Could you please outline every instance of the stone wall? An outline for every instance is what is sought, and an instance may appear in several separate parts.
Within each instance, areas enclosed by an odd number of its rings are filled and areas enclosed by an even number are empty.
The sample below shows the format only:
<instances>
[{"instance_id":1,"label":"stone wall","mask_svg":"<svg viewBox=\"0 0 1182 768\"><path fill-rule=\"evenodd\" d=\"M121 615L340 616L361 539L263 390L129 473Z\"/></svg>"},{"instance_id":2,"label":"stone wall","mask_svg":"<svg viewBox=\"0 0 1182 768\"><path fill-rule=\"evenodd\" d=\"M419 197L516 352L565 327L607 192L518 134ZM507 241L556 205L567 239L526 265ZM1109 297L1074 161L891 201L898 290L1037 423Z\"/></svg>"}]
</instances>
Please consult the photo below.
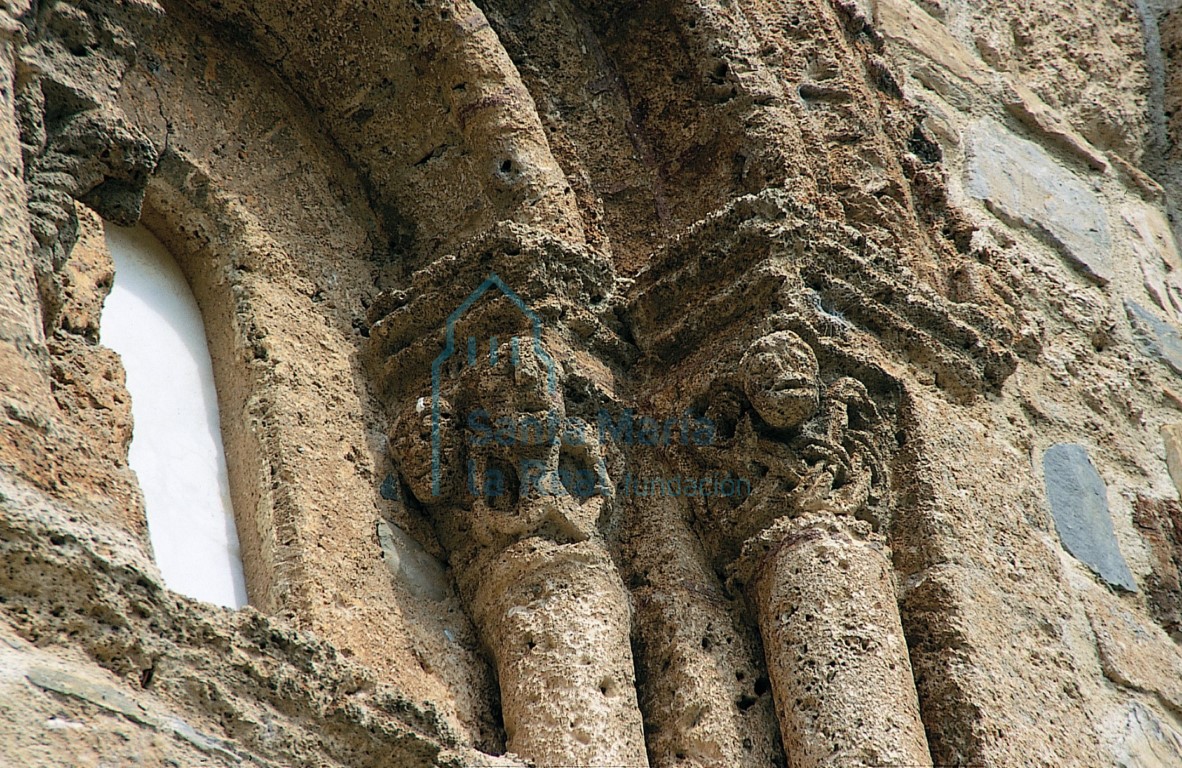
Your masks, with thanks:
<instances>
[{"instance_id":1,"label":"stone wall","mask_svg":"<svg viewBox=\"0 0 1182 768\"><path fill-rule=\"evenodd\" d=\"M1182 266L1175 240L1174 88L1181 25L1171 4L872 0L368 3L5 1L0 7L0 420L0 757L24 766L123 764L677 766L1164 766L1182 763L1178 584L1182 547ZM139 489L125 459L132 424L119 359L97 343L99 308L111 281L101 224L143 222L174 252L205 314L251 607L230 612L167 592L152 561ZM489 440L493 424L513 435L552 423L585 439ZM742 491L703 494L703 477Z\"/></svg>"}]
</instances>

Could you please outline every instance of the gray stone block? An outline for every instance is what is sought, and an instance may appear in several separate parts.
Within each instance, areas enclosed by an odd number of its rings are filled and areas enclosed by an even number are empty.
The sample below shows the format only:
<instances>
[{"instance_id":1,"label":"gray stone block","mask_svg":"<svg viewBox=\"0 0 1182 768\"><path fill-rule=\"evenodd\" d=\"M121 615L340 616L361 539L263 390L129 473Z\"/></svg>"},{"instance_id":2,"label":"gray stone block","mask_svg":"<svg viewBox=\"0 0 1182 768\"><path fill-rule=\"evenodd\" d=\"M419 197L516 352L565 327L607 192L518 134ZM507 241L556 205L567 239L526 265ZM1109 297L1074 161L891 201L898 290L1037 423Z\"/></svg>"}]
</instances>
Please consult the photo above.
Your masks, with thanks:
<instances>
[{"instance_id":1,"label":"gray stone block","mask_svg":"<svg viewBox=\"0 0 1182 768\"><path fill-rule=\"evenodd\" d=\"M1111 237L1106 210L1096 195L1080 177L1062 166L1040 146L1016 136L992 120L981 120L974 124L968 134L965 190L972 196L983 201L992 212L1007 223L1027 228L1054 247L1076 268L1095 282L1106 285L1112 278Z\"/></svg>"},{"instance_id":2,"label":"gray stone block","mask_svg":"<svg viewBox=\"0 0 1182 768\"><path fill-rule=\"evenodd\" d=\"M1132 300L1126 299L1124 305L1133 330L1134 339L1141 352L1148 356L1157 358L1178 374L1182 375L1182 335L1175 326L1157 317L1154 313Z\"/></svg>"},{"instance_id":3,"label":"gray stone block","mask_svg":"<svg viewBox=\"0 0 1182 768\"><path fill-rule=\"evenodd\" d=\"M397 526L380 519L377 528L379 542L386 563L399 582L413 594L437 602L445 599L449 590L449 584L445 568L414 539Z\"/></svg>"},{"instance_id":4,"label":"gray stone block","mask_svg":"<svg viewBox=\"0 0 1182 768\"><path fill-rule=\"evenodd\" d=\"M1182 735L1156 715L1151 709L1139 702L1133 700L1118 718L1111 718L1107 728L1113 737L1108 740L1112 742L1114 765L1118 768L1175 768L1182 765Z\"/></svg>"},{"instance_id":5,"label":"gray stone block","mask_svg":"<svg viewBox=\"0 0 1182 768\"><path fill-rule=\"evenodd\" d=\"M1088 566L1110 585L1131 592L1137 591L1136 583L1121 553L1114 532L1108 505L1106 485L1092 464L1083 446L1068 444L1056 444L1047 450L1042 459L1048 498L1059 537L1066 551Z\"/></svg>"},{"instance_id":6,"label":"gray stone block","mask_svg":"<svg viewBox=\"0 0 1182 768\"><path fill-rule=\"evenodd\" d=\"M27 672L26 678L39 688L86 701L96 705L106 710L120 714L137 723L148 725L154 725L153 719L141 705L130 697L110 686L96 680L60 670L43 667L34 667Z\"/></svg>"}]
</instances>

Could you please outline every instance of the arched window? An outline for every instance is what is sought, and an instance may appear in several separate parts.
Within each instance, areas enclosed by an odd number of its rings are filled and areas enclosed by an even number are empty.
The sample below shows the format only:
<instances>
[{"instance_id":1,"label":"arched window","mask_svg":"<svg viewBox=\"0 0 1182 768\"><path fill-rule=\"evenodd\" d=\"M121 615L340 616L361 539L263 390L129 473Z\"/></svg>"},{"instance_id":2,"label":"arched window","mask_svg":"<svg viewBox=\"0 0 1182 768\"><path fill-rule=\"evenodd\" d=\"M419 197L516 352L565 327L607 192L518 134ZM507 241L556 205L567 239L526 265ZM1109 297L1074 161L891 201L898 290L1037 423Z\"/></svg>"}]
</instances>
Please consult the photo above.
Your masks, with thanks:
<instances>
[{"instance_id":1,"label":"arched window","mask_svg":"<svg viewBox=\"0 0 1182 768\"><path fill-rule=\"evenodd\" d=\"M164 245L144 227L123 228L107 224L106 239L115 264L115 280L101 319L101 342L121 355L132 402L134 425L129 461L138 476L144 496L149 532L156 559L168 587L191 597L230 607L242 607L247 601L240 553L231 502L212 366L200 309L180 269Z\"/></svg>"}]
</instances>

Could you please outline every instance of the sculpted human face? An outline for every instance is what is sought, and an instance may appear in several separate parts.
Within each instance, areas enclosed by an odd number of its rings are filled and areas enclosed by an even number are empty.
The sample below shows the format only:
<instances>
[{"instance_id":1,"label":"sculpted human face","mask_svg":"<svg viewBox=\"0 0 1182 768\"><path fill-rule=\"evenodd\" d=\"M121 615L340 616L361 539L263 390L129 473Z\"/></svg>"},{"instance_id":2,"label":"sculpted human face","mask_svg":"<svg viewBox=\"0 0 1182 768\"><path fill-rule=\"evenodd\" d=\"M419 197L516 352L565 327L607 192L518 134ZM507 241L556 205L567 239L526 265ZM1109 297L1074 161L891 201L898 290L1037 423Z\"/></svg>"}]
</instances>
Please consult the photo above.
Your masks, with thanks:
<instances>
[{"instance_id":1,"label":"sculpted human face","mask_svg":"<svg viewBox=\"0 0 1182 768\"><path fill-rule=\"evenodd\" d=\"M741 359L740 369L744 390L759 416L773 428L786 429L797 426L815 414L819 404L819 367L813 350L795 333L786 330L771 333L755 341Z\"/></svg>"}]
</instances>

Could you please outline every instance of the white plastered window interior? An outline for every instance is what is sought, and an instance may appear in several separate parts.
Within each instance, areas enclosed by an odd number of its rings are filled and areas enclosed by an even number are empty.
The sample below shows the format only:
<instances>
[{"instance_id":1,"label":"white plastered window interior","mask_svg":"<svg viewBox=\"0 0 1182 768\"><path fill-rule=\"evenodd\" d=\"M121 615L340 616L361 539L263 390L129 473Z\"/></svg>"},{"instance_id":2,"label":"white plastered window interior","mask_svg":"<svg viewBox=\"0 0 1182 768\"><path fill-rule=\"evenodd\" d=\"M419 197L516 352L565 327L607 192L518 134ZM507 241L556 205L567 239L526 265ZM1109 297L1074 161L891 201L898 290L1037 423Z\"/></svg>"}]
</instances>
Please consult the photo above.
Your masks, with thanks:
<instances>
[{"instance_id":1,"label":"white plastered window interior","mask_svg":"<svg viewBox=\"0 0 1182 768\"><path fill-rule=\"evenodd\" d=\"M143 491L150 538L157 563L169 589L197 599L237 609L248 602L231 498L212 363L200 309L183 273L166 247L144 226L125 228L106 224L106 240L115 264L115 280L101 317L101 341L122 357L135 422L129 458Z\"/></svg>"}]
</instances>

